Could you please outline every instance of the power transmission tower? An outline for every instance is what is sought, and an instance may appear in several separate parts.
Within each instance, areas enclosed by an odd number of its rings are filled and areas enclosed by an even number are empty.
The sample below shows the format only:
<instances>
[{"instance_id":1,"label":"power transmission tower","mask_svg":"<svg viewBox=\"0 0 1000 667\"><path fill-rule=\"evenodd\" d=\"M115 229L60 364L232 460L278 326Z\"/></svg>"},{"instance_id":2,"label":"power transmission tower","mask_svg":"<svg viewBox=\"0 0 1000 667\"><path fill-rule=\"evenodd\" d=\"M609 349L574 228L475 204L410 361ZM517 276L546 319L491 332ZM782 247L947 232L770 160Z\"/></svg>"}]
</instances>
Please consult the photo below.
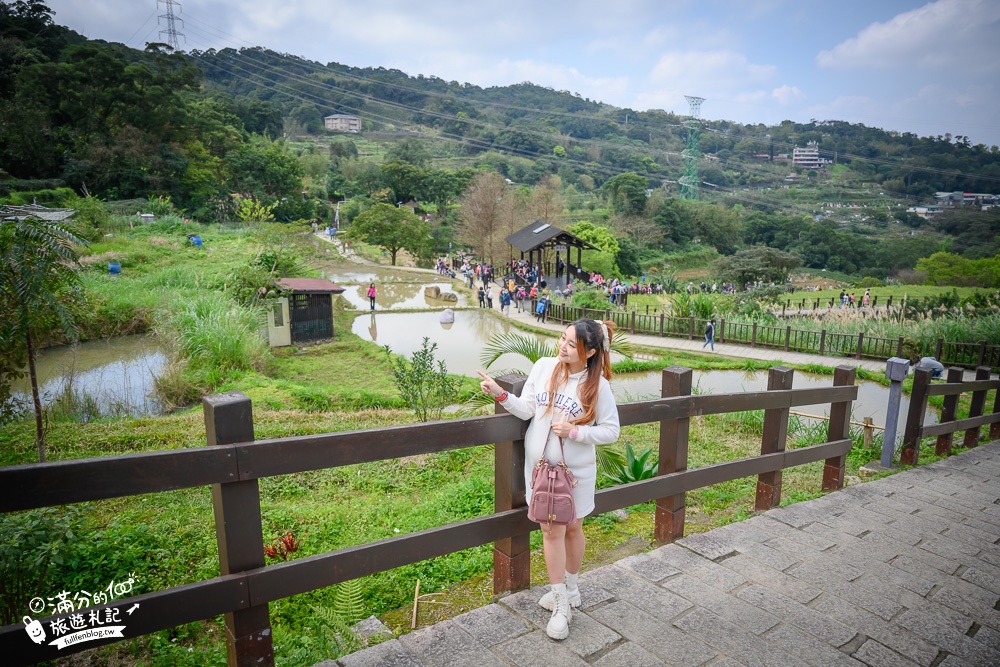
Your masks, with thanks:
<instances>
[{"instance_id":1,"label":"power transmission tower","mask_svg":"<svg viewBox=\"0 0 1000 667\"><path fill-rule=\"evenodd\" d=\"M684 96L689 104L689 116L683 123L688 129L688 134L686 147L682 154L684 161L684 173L679 182L681 186L681 199L698 199L699 191L698 160L699 160L700 114L701 105L705 98L690 96Z\"/></svg>"},{"instance_id":2,"label":"power transmission tower","mask_svg":"<svg viewBox=\"0 0 1000 667\"><path fill-rule=\"evenodd\" d=\"M176 23L181 23L183 28L183 20L175 17L173 7L177 6L180 11L181 4L175 0L157 0L157 8L159 9L160 5L165 5L166 9L166 13L158 16L158 19L164 19L166 23L166 28L158 32L161 36L166 34L168 43L175 51L179 49L178 37L185 37L183 33L178 33Z\"/></svg>"}]
</instances>

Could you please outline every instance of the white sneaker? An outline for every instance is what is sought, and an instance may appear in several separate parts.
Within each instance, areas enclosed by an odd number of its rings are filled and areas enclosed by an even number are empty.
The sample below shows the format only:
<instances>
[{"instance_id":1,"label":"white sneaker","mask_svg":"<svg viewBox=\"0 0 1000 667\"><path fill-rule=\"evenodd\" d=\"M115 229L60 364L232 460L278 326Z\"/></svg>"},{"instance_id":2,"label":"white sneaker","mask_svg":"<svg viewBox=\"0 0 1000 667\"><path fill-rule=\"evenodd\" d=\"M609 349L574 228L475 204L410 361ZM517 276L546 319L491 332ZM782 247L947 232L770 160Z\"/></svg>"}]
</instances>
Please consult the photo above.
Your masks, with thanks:
<instances>
[{"instance_id":1,"label":"white sneaker","mask_svg":"<svg viewBox=\"0 0 1000 667\"><path fill-rule=\"evenodd\" d=\"M567 583L566 597L571 608L577 608L581 606L582 599L578 588L571 589ZM551 590L539 599L538 604L543 608L549 611L554 611L554 594Z\"/></svg>"},{"instance_id":2,"label":"white sneaker","mask_svg":"<svg viewBox=\"0 0 1000 667\"><path fill-rule=\"evenodd\" d=\"M562 640L567 638L569 633L569 626L572 616L572 612L566 595L565 584L553 585L553 603L554 607L549 621L547 625L546 632L549 637L556 640Z\"/></svg>"}]
</instances>

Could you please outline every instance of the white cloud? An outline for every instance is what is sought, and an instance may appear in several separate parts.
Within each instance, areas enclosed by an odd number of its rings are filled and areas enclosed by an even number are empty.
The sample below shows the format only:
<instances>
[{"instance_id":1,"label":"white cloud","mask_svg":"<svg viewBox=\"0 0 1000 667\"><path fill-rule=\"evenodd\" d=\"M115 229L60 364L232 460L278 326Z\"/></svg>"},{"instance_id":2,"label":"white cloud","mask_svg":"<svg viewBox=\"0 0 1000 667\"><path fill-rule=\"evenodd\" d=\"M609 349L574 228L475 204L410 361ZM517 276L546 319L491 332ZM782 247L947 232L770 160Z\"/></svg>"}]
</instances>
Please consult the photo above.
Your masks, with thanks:
<instances>
[{"instance_id":1,"label":"white cloud","mask_svg":"<svg viewBox=\"0 0 1000 667\"><path fill-rule=\"evenodd\" d=\"M796 86L785 84L780 87L773 90L771 96L778 101L780 105L785 106L795 101L799 101L805 97L804 93Z\"/></svg>"},{"instance_id":2,"label":"white cloud","mask_svg":"<svg viewBox=\"0 0 1000 667\"><path fill-rule=\"evenodd\" d=\"M874 23L865 28L855 37L845 40L830 50L821 51L815 58L820 67L845 69L862 68L925 67L944 68L961 67L965 70L996 69L1000 51L996 37L997 23L1000 19L1000 4L994 0L938 0L919 8L899 14L886 23Z\"/></svg>"}]
</instances>

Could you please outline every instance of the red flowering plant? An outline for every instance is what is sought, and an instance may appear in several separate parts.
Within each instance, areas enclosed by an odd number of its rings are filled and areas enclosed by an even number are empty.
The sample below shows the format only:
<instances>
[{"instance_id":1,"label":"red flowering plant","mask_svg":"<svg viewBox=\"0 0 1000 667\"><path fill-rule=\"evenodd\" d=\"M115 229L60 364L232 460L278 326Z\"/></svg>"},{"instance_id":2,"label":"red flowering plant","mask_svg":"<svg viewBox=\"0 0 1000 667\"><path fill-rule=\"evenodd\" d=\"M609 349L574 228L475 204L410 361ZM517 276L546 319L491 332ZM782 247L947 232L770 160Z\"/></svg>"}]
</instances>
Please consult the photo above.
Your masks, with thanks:
<instances>
[{"instance_id":1,"label":"red flowering plant","mask_svg":"<svg viewBox=\"0 0 1000 667\"><path fill-rule=\"evenodd\" d=\"M273 560L277 560L286 561L295 552L299 550L302 540L301 538L296 538L294 532L290 531L286 531L284 535L275 538L270 545L264 545L263 549L265 556Z\"/></svg>"}]
</instances>

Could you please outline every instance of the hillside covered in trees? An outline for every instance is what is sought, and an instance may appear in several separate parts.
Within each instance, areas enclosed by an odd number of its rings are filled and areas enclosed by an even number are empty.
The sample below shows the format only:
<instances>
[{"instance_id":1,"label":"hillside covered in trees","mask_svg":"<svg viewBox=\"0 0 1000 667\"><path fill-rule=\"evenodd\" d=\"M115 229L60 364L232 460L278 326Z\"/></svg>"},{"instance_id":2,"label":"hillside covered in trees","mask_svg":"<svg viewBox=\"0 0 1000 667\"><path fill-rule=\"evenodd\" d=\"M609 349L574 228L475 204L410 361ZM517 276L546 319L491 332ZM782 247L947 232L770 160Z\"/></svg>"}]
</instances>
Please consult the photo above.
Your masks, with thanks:
<instances>
[{"instance_id":1,"label":"hillside covered in trees","mask_svg":"<svg viewBox=\"0 0 1000 667\"><path fill-rule=\"evenodd\" d=\"M434 217L432 235L418 255L445 251L468 236L460 204L479 173L497 173L510 183L509 200L495 233L538 217L572 225L583 222L611 231L618 244L604 259L608 270L634 276L650 268L679 267L760 245L795 254L805 267L882 278L913 270L920 259L945 250L966 262L992 259L999 249L1000 214L965 205L924 220L906 209L934 202L935 192L1000 193L1000 150L957 136L924 137L837 121L784 122L776 126L750 126L719 120L703 120L700 135L700 202L678 198L688 128L683 117L664 111L623 109L528 83L488 88L383 69L317 63L259 48L177 52L153 43L142 51L85 38L57 24L44 2L0 1L0 197L61 205L71 196L91 195L105 201L167 197L187 215L203 220L230 219L239 198L261 201L279 221L331 216L334 203L341 201L345 223L375 203L415 202ZM358 115L363 123L359 134L336 134L323 129L323 117L337 112ZM803 170L782 157L814 141L827 167Z\"/></svg>"}]
</instances>

